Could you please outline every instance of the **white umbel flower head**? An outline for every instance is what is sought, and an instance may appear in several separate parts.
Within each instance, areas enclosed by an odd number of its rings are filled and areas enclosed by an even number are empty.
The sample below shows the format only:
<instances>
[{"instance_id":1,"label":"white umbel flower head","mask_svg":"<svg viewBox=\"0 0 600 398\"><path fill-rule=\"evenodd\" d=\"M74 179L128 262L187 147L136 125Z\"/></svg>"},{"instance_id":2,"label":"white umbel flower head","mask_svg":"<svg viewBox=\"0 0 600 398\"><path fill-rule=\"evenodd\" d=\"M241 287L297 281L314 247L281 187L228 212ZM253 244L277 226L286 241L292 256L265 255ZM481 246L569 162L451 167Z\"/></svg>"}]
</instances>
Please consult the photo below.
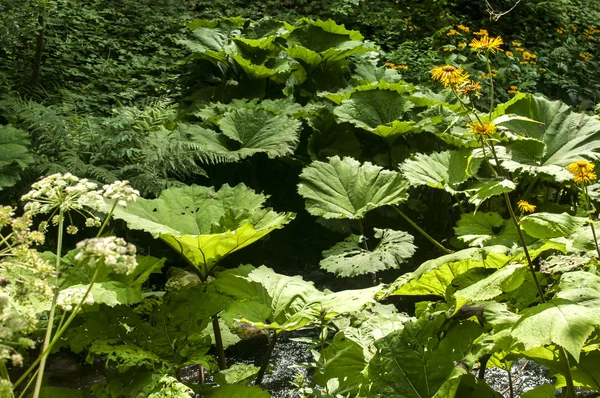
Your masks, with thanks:
<instances>
[{"instance_id":1,"label":"white umbel flower head","mask_svg":"<svg viewBox=\"0 0 600 398\"><path fill-rule=\"evenodd\" d=\"M85 261L92 268L102 264L110 268L113 272L123 274L129 274L137 267L136 254L136 248L133 244L127 243L124 239L115 237L90 238L76 244L79 251L75 256L75 260L80 261Z\"/></svg>"},{"instance_id":2,"label":"white umbel flower head","mask_svg":"<svg viewBox=\"0 0 600 398\"><path fill-rule=\"evenodd\" d=\"M87 290L87 286L72 286L59 292L56 304L65 311L72 311L74 307L78 305L83 299L83 305L84 304L90 305L94 304L94 300L91 294L89 294L84 298L85 294Z\"/></svg>"},{"instance_id":3,"label":"white umbel flower head","mask_svg":"<svg viewBox=\"0 0 600 398\"><path fill-rule=\"evenodd\" d=\"M117 200L118 204L125 207L128 202L135 202L139 196L139 191L132 188L127 180L117 181L109 185L104 185L102 189L103 190L102 194L104 198L113 200Z\"/></svg>"},{"instance_id":4,"label":"white umbel flower head","mask_svg":"<svg viewBox=\"0 0 600 398\"><path fill-rule=\"evenodd\" d=\"M96 190L97 184L93 183L86 179L80 179L69 173L63 174L57 173L46 177L37 182L32 185L32 190L20 198L27 202L24 207L26 215L31 216L50 213L58 209L65 211L76 210L81 210L85 202L90 199L99 198L99 194Z\"/></svg>"}]
</instances>

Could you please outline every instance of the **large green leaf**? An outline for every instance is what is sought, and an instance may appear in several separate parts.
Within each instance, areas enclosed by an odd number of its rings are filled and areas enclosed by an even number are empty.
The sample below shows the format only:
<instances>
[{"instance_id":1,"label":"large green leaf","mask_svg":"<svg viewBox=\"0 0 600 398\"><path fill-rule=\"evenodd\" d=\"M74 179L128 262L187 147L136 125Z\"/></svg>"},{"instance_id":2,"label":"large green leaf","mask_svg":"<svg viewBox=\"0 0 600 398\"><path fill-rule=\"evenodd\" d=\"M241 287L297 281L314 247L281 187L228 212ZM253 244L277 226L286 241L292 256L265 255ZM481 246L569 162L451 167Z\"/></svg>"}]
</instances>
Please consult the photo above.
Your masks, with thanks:
<instances>
[{"instance_id":1,"label":"large green leaf","mask_svg":"<svg viewBox=\"0 0 600 398\"><path fill-rule=\"evenodd\" d=\"M567 351L578 361L582 349L587 339L594 330L596 326L600 325L600 316L597 309L593 309L562 298L556 298L551 301L537 306L526 312L513 327L511 335L523 344L526 350L533 348L555 344L561 346Z\"/></svg>"},{"instance_id":2,"label":"large green leaf","mask_svg":"<svg viewBox=\"0 0 600 398\"><path fill-rule=\"evenodd\" d=\"M202 396L208 398L238 398L242 397L247 398L270 398L271 396L268 392L263 390L257 386L246 386L238 384L231 384L229 385L225 385L208 390L203 392Z\"/></svg>"},{"instance_id":3,"label":"large green leaf","mask_svg":"<svg viewBox=\"0 0 600 398\"><path fill-rule=\"evenodd\" d=\"M510 264L498 270L491 275L463 289L457 291L453 294L456 300L456 310L460 309L463 305L471 301L483 301L490 300L506 292L512 291L518 288L524 281L527 274L528 270L526 265L515 263L517 264Z\"/></svg>"},{"instance_id":4,"label":"large green leaf","mask_svg":"<svg viewBox=\"0 0 600 398\"><path fill-rule=\"evenodd\" d=\"M219 260L229 254L247 246L265 236L273 230L281 227L293 219L293 213L277 213L269 209L262 209L266 197L256 193L241 184L233 188L226 184L216 192L212 187L190 186L166 189L156 200L141 199L124 207L116 207L114 217L126 221L129 228L143 230L164 241L188 260L206 277Z\"/></svg>"},{"instance_id":5,"label":"large green leaf","mask_svg":"<svg viewBox=\"0 0 600 398\"><path fill-rule=\"evenodd\" d=\"M416 249L413 243L413 237L405 232L386 229L379 229L375 228L375 238L380 240L376 247L372 251L364 248L363 243L365 238L362 236L352 235L344 241L336 244L331 248L323 252L324 259L320 263L321 268L333 273L337 276L348 277L370 273L374 273L388 269L397 268L408 258L412 257Z\"/></svg>"},{"instance_id":6,"label":"large green leaf","mask_svg":"<svg viewBox=\"0 0 600 398\"><path fill-rule=\"evenodd\" d=\"M459 185L466 181L475 174L481 165L482 159L476 158L471 158L472 149L461 149L461 150L438 152L427 155L420 153L416 155L413 159L408 159L399 166L407 180L414 186L419 185L426 185L434 188L443 189L452 194L459 192Z\"/></svg>"},{"instance_id":7,"label":"large green leaf","mask_svg":"<svg viewBox=\"0 0 600 398\"><path fill-rule=\"evenodd\" d=\"M221 133L198 126L188 126L187 131L192 141L206 151L221 157L226 160L242 159L258 153L265 153L271 158L283 156L293 153L298 140L301 124L299 120L290 116L282 114L276 114L259 107L250 108L244 107L227 113L219 119L217 123L220 129Z\"/></svg>"},{"instance_id":8,"label":"large green leaf","mask_svg":"<svg viewBox=\"0 0 600 398\"><path fill-rule=\"evenodd\" d=\"M332 379L336 379L340 389L347 394L356 390L360 384L362 373L368 362L366 358L362 347L355 341L346 337L344 332L337 332L330 344L321 352L319 352L319 362L323 363L325 366L316 370L313 376L315 381L322 386L327 385L328 381ZM335 393L335 391L330 391L330 393Z\"/></svg>"},{"instance_id":9,"label":"large green leaf","mask_svg":"<svg viewBox=\"0 0 600 398\"><path fill-rule=\"evenodd\" d=\"M497 181L493 180L489 181L479 181L469 186L466 190L472 194L469 202L473 204L478 208L483 202L491 197L514 191L516 188L516 184L510 180L504 180Z\"/></svg>"},{"instance_id":10,"label":"large green leaf","mask_svg":"<svg viewBox=\"0 0 600 398\"><path fill-rule=\"evenodd\" d=\"M399 173L386 170L367 162L362 165L354 159L347 157L341 159L337 156L333 156L327 163L318 161L314 162L303 170L300 176L301 180L298 191L306 200L306 208L310 214L327 218L343 218L358 219L363 218L368 211L381 206L398 204L406 199L408 185Z\"/></svg>"},{"instance_id":11,"label":"large green leaf","mask_svg":"<svg viewBox=\"0 0 600 398\"><path fill-rule=\"evenodd\" d=\"M28 147L30 143L28 132L18 129L10 125L0 125L0 189L15 185L20 179L20 172L34 162L33 156L30 153Z\"/></svg>"},{"instance_id":12,"label":"large green leaf","mask_svg":"<svg viewBox=\"0 0 600 398\"><path fill-rule=\"evenodd\" d=\"M593 160L599 158L597 153L600 148L600 121L586 114L573 112L569 106L559 101L550 101L544 98L531 95L527 95L506 108L506 114L513 114L531 119L538 122L515 119L499 124L516 132L538 140L544 143L546 147L545 153L541 158L521 156L506 160L501 164L509 171L522 171L534 174L542 173L551 175L559 181L568 180L573 176L564 169L568 164L585 158ZM532 148L527 151L533 150L536 155L539 151Z\"/></svg>"},{"instance_id":13,"label":"large green leaf","mask_svg":"<svg viewBox=\"0 0 600 398\"><path fill-rule=\"evenodd\" d=\"M404 275L399 278L386 289L385 295L433 295L444 297L448 288L456 277L474 268L498 268L504 266L511 258L499 252L495 253L486 252L482 249L470 248L436 258L425 262L415 271ZM508 251L504 247L503 251Z\"/></svg>"},{"instance_id":14,"label":"large green leaf","mask_svg":"<svg viewBox=\"0 0 600 398\"><path fill-rule=\"evenodd\" d=\"M335 108L334 113L339 122L348 122L362 129L386 138L415 130L413 120L402 120L404 116L414 105L410 100L404 84L390 84L381 81L378 85L370 85L358 89L351 94L349 99L343 100L340 106Z\"/></svg>"},{"instance_id":15,"label":"large green leaf","mask_svg":"<svg viewBox=\"0 0 600 398\"><path fill-rule=\"evenodd\" d=\"M516 229L512 221L503 219L497 212L478 212L474 214L462 214L455 227L454 230L458 239L472 246L482 247L485 245L489 246L496 245L503 245L511 248L517 241L518 237Z\"/></svg>"},{"instance_id":16,"label":"large green leaf","mask_svg":"<svg viewBox=\"0 0 600 398\"><path fill-rule=\"evenodd\" d=\"M520 220L520 224L523 230L529 235L535 238L546 239L567 236L581 229L586 224L587 218L572 216L566 213L559 214L547 213L536 213L524 217Z\"/></svg>"},{"instance_id":17,"label":"large green leaf","mask_svg":"<svg viewBox=\"0 0 600 398\"><path fill-rule=\"evenodd\" d=\"M600 307L600 277L594 273L582 271L576 271L563 274L560 280L557 297L569 300L576 303L592 308L596 308Z\"/></svg>"},{"instance_id":18,"label":"large green leaf","mask_svg":"<svg viewBox=\"0 0 600 398\"><path fill-rule=\"evenodd\" d=\"M440 333L446 317L442 314L435 316L426 315L413 322L406 323L403 330L391 334L375 343L378 350L376 355L370 362L365 373L365 380L361 388L360 396L369 397L412 398L424 398L434 396L448 380L455 377L455 369L456 363L463 359L469 352L474 340L483 332L482 328L475 322L469 321L456 324L444 333Z\"/></svg>"},{"instance_id":19,"label":"large green leaf","mask_svg":"<svg viewBox=\"0 0 600 398\"><path fill-rule=\"evenodd\" d=\"M278 274L264 266L257 268L248 265L218 273L216 280L211 283L222 293L228 295L245 304L234 306L240 315L257 327L278 330L293 330L303 327L319 318L323 314L330 317L362 310L366 305L375 303L375 295L380 287L374 287L369 289L347 290L335 293L324 293L315 288L312 282L305 281L299 276L290 277ZM258 321L265 305L271 309L269 313L263 312L263 321L269 319L273 323L267 324ZM246 317L246 313L254 319Z\"/></svg>"}]
</instances>

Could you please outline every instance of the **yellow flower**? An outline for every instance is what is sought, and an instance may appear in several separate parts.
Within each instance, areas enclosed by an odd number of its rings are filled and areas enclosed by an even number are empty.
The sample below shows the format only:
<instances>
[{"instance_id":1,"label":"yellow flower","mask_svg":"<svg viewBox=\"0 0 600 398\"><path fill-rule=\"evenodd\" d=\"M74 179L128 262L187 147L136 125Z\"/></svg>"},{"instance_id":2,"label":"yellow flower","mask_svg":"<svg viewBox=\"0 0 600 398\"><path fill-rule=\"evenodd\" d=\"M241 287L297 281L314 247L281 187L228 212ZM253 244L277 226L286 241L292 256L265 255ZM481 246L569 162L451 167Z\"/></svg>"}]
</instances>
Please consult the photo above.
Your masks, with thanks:
<instances>
[{"instance_id":1,"label":"yellow flower","mask_svg":"<svg viewBox=\"0 0 600 398\"><path fill-rule=\"evenodd\" d=\"M486 36L488 35L488 31L484 29L481 29L477 32L473 32L474 35L482 36Z\"/></svg>"},{"instance_id":2,"label":"yellow flower","mask_svg":"<svg viewBox=\"0 0 600 398\"><path fill-rule=\"evenodd\" d=\"M477 51L484 50L489 51L495 54L498 51L504 51L500 47L503 43L502 37L490 37L486 35L483 35L480 40L474 38L470 44L473 49Z\"/></svg>"},{"instance_id":3,"label":"yellow flower","mask_svg":"<svg viewBox=\"0 0 600 398\"><path fill-rule=\"evenodd\" d=\"M578 184L589 183L597 178L596 174L593 172L595 165L584 160L581 160L576 162L572 163L568 166L568 170L573 176L573 181Z\"/></svg>"},{"instance_id":4,"label":"yellow flower","mask_svg":"<svg viewBox=\"0 0 600 398\"><path fill-rule=\"evenodd\" d=\"M521 43L516 41L514 41L513 40L512 45L516 47L520 47L521 45Z\"/></svg>"},{"instance_id":5,"label":"yellow flower","mask_svg":"<svg viewBox=\"0 0 600 398\"><path fill-rule=\"evenodd\" d=\"M516 94L518 91L518 86L514 85L511 85L509 90L506 91L510 94Z\"/></svg>"},{"instance_id":6,"label":"yellow flower","mask_svg":"<svg viewBox=\"0 0 600 398\"><path fill-rule=\"evenodd\" d=\"M522 65L526 65L529 63L526 61L521 61L520 64Z\"/></svg>"},{"instance_id":7,"label":"yellow flower","mask_svg":"<svg viewBox=\"0 0 600 398\"><path fill-rule=\"evenodd\" d=\"M555 29L558 34L564 34L565 32L565 30L560 28L557 28Z\"/></svg>"},{"instance_id":8,"label":"yellow flower","mask_svg":"<svg viewBox=\"0 0 600 398\"><path fill-rule=\"evenodd\" d=\"M474 135L478 135L482 137L489 136L493 135L494 134L496 130L496 126L492 123L483 123L478 122L471 124L467 124L467 127L471 129L471 131Z\"/></svg>"},{"instance_id":9,"label":"yellow flower","mask_svg":"<svg viewBox=\"0 0 600 398\"><path fill-rule=\"evenodd\" d=\"M524 51L524 48L515 48L515 51L522 52Z\"/></svg>"},{"instance_id":10,"label":"yellow flower","mask_svg":"<svg viewBox=\"0 0 600 398\"><path fill-rule=\"evenodd\" d=\"M479 93L479 92L482 88L481 84L472 80L465 82L459 86L458 91L460 93L464 95L468 95L473 93L475 94Z\"/></svg>"},{"instance_id":11,"label":"yellow flower","mask_svg":"<svg viewBox=\"0 0 600 398\"><path fill-rule=\"evenodd\" d=\"M454 29L450 29L448 33L447 32L447 36L450 36L457 35L460 33Z\"/></svg>"},{"instance_id":12,"label":"yellow flower","mask_svg":"<svg viewBox=\"0 0 600 398\"><path fill-rule=\"evenodd\" d=\"M463 48L466 47L467 44L465 43L459 43L458 46L459 48Z\"/></svg>"},{"instance_id":13,"label":"yellow flower","mask_svg":"<svg viewBox=\"0 0 600 398\"><path fill-rule=\"evenodd\" d=\"M442 83L445 87L458 85L468 80L469 76L467 72L460 68L458 68L452 65L447 65L434 68L432 74L432 78Z\"/></svg>"},{"instance_id":14,"label":"yellow flower","mask_svg":"<svg viewBox=\"0 0 600 398\"><path fill-rule=\"evenodd\" d=\"M536 59L537 57L536 55L527 51L526 51L522 53L523 59L527 60L532 59Z\"/></svg>"},{"instance_id":15,"label":"yellow flower","mask_svg":"<svg viewBox=\"0 0 600 398\"><path fill-rule=\"evenodd\" d=\"M470 28L469 30L469 27L462 25L458 25L458 28L466 32L469 32Z\"/></svg>"},{"instance_id":16,"label":"yellow flower","mask_svg":"<svg viewBox=\"0 0 600 398\"><path fill-rule=\"evenodd\" d=\"M448 51L452 51L452 48L447 46L444 46L443 49L443 51L448 52Z\"/></svg>"},{"instance_id":17,"label":"yellow flower","mask_svg":"<svg viewBox=\"0 0 600 398\"><path fill-rule=\"evenodd\" d=\"M513 52L509 51L506 51L506 55L508 56L512 56L510 57L514 56Z\"/></svg>"},{"instance_id":18,"label":"yellow flower","mask_svg":"<svg viewBox=\"0 0 600 398\"><path fill-rule=\"evenodd\" d=\"M531 204L524 200L520 200L517 204L518 208L520 209L522 213L531 213L535 211L536 207L536 206Z\"/></svg>"},{"instance_id":19,"label":"yellow flower","mask_svg":"<svg viewBox=\"0 0 600 398\"><path fill-rule=\"evenodd\" d=\"M546 68L541 67L538 69L542 72L546 72L547 71Z\"/></svg>"},{"instance_id":20,"label":"yellow flower","mask_svg":"<svg viewBox=\"0 0 600 398\"><path fill-rule=\"evenodd\" d=\"M406 65L401 65L393 63L388 61L389 62L384 63L384 66L392 68L396 70L400 69L404 69L404 70L408 69L408 66Z\"/></svg>"}]
</instances>

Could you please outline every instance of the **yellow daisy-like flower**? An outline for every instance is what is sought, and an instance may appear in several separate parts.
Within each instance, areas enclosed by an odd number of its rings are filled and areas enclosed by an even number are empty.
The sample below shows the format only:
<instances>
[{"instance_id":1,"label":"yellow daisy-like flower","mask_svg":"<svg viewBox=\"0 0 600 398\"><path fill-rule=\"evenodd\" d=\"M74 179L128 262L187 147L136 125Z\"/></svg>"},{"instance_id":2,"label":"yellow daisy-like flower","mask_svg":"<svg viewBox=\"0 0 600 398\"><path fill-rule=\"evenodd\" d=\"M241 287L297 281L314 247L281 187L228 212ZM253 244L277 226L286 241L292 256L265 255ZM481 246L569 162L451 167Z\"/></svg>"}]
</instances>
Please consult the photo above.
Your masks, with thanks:
<instances>
[{"instance_id":1,"label":"yellow daisy-like flower","mask_svg":"<svg viewBox=\"0 0 600 398\"><path fill-rule=\"evenodd\" d=\"M477 32L473 32L474 35L483 36L488 36L488 31L484 29L481 29Z\"/></svg>"},{"instance_id":2,"label":"yellow daisy-like flower","mask_svg":"<svg viewBox=\"0 0 600 398\"><path fill-rule=\"evenodd\" d=\"M576 162L572 163L568 166L568 170L573 176L573 181L578 184L589 183L597 178L596 174L593 172L595 165L584 160L581 160Z\"/></svg>"},{"instance_id":3,"label":"yellow daisy-like flower","mask_svg":"<svg viewBox=\"0 0 600 398\"><path fill-rule=\"evenodd\" d=\"M516 47L520 47L521 45L521 43L516 41L514 41L513 40L512 45Z\"/></svg>"},{"instance_id":4,"label":"yellow daisy-like flower","mask_svg":"<svg viewBox=\"0 0 600 398\"><path fill-rule=\"evenodd\" d=\"M448 33L447 32L447 36L450 36L457 35L460 33L454 29L450 29Z\"/></svg>"},{"instance_id":5,"label":"yellow daisy-like flower","mask_svg":"<svg viewBox=\"0 0 600 398\"><path fill-rule=\"evenodd\" d=\"M458 46L459 48L463 48L466 47L467 44L465 43L459 43Z\"/></svg>"},{"instance_id":6,"label":"yellow daisy-like flower","mask_svg":"<svg viewBox=\"0 0 600 398\"><path fill-rule=\"evenodd\" d=\"M458 87L458 92L464 95L474 94L478 94L481 91L482 87L480 83L472 80L465 82Z\"/></svg>"},{"instance_id":7,"label":"yellow daisy-like flower","mask_svg":"<svg viewBox=\"0 0 600 398\"><path fill-rule=\"evenodd\" d=\"M508 56L512 56L510 57L514 56L513 52L509 51L505 51L507 52L505 54Z\"/></svg>"},{"instance_id":8,"label":"yellow daisy-like flower","mask_svg":"<svg viewBox=\"0 0 600 398\"><path fill-rule=\"evenodd\" d=\"M457 27L462 30L466 32L469 32L470 28L469 30L469 27L462 25L458 25Z\"/></svg>"},{"instance_id":9,"label":"yellow daisy-like flower","mask_svg":"<svg viewBox=\"0 0 600 398\"><path fill-rule=\"evenodd\" d=\"M498 51L504 51L500 47L503 43L502 37L491 37L484 35L479 40L474 38L470 44L473 50L479 51L484 50L489 51L495 54Z\"/></svg>"},{"instance_id":10,"label":"yellow daisy-like flower","mask_svg":"<svg viewBox=\"0 0 600 398\"><path fill-rule=\"evenodd\" d=\"M432 74L432 78L442 83L445 87L458 85L468 80L469 76L467 72L460 68L456 67L452 65L447 65L434 68Z\"/></svg>"},{"instance_id":11,"label":"yellow daisy-like flower","mask_svg":"<svg viewBox=\"0 0 600 398\"><path fill-rule=\"evenodd\" d=\"M489 136L493 135L495 133L496 129L496 128L495 124L491 123L483 123L478 122L471 124L467 124L467 126L471 131L474 135L478 135L482 137Z\"/></svg>"},{"instance_id":12,"label":"yellow daisy-like flower","mask_svg":"<svg viewBox=\"0 0 600 398\"><path fill-rule=\"evenodd\" d=\"M536 207L536 206L531 204L524 200L520 200L517 204L518 207L522 213L531 213L535 211Z\"/></svg>"}]
</instances>

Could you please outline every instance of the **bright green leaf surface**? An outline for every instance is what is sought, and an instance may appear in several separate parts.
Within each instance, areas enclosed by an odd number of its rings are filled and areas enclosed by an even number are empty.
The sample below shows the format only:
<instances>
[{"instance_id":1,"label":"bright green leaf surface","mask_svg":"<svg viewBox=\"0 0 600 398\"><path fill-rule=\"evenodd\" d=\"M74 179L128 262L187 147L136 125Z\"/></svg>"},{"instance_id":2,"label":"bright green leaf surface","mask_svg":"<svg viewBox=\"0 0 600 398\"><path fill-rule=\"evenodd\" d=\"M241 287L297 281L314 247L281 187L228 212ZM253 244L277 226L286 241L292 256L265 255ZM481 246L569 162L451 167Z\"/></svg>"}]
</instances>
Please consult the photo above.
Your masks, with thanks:
<instances>
[{"instance_id":1,"label":"bright green leaf surface","mask_svg":"<svg viewBox=\"0 0 600 398\"><path fill-rule=\"evenodd\" d=\"M352 235L344 241L336 244L331 248L323 252L324 259L320 263L320 267L341 277L350 277L370 273L374 273L388 269L399 268L403 262L414 254L416 248L413 244L413 237L405 232L386 229L384 230L375 228L375 238L380 240L376 247L372 251L364 249L363 242L364 237Z\"/></svg>"},{"instance_id":2,"label":"bright green leaf surface","mask_svg":"<svg viewBox=\"0 0 600 398\"><path fill-rule=\"evenodd\" d=\"M579 230L582 226L586 224L586 218L572 216L566 213L559 214L547 213L536 213L523 217L520 221L522 229L529 235L535 238L546 239L567 236Z\"/></svg>"},{"instance_id":3,"label":"bright green leaf surface","mask_svg":"<svg viewBox=\"0 0 600 398\"><path fill-rule=\"evenodd\" d=\"M327 163L318 161L314 162L303 170L300 176L301 180L298 191L306 200L306 208L310 214L327 218L347 218L356 219L363 218L368 211L381 206L398 204L407 198L406 192L408 185L399 173L392 171L385 170L368 162L361 165L358 161L348 157L341 159L337 156L333 156Z\"/></svg>"}]
</instances>

